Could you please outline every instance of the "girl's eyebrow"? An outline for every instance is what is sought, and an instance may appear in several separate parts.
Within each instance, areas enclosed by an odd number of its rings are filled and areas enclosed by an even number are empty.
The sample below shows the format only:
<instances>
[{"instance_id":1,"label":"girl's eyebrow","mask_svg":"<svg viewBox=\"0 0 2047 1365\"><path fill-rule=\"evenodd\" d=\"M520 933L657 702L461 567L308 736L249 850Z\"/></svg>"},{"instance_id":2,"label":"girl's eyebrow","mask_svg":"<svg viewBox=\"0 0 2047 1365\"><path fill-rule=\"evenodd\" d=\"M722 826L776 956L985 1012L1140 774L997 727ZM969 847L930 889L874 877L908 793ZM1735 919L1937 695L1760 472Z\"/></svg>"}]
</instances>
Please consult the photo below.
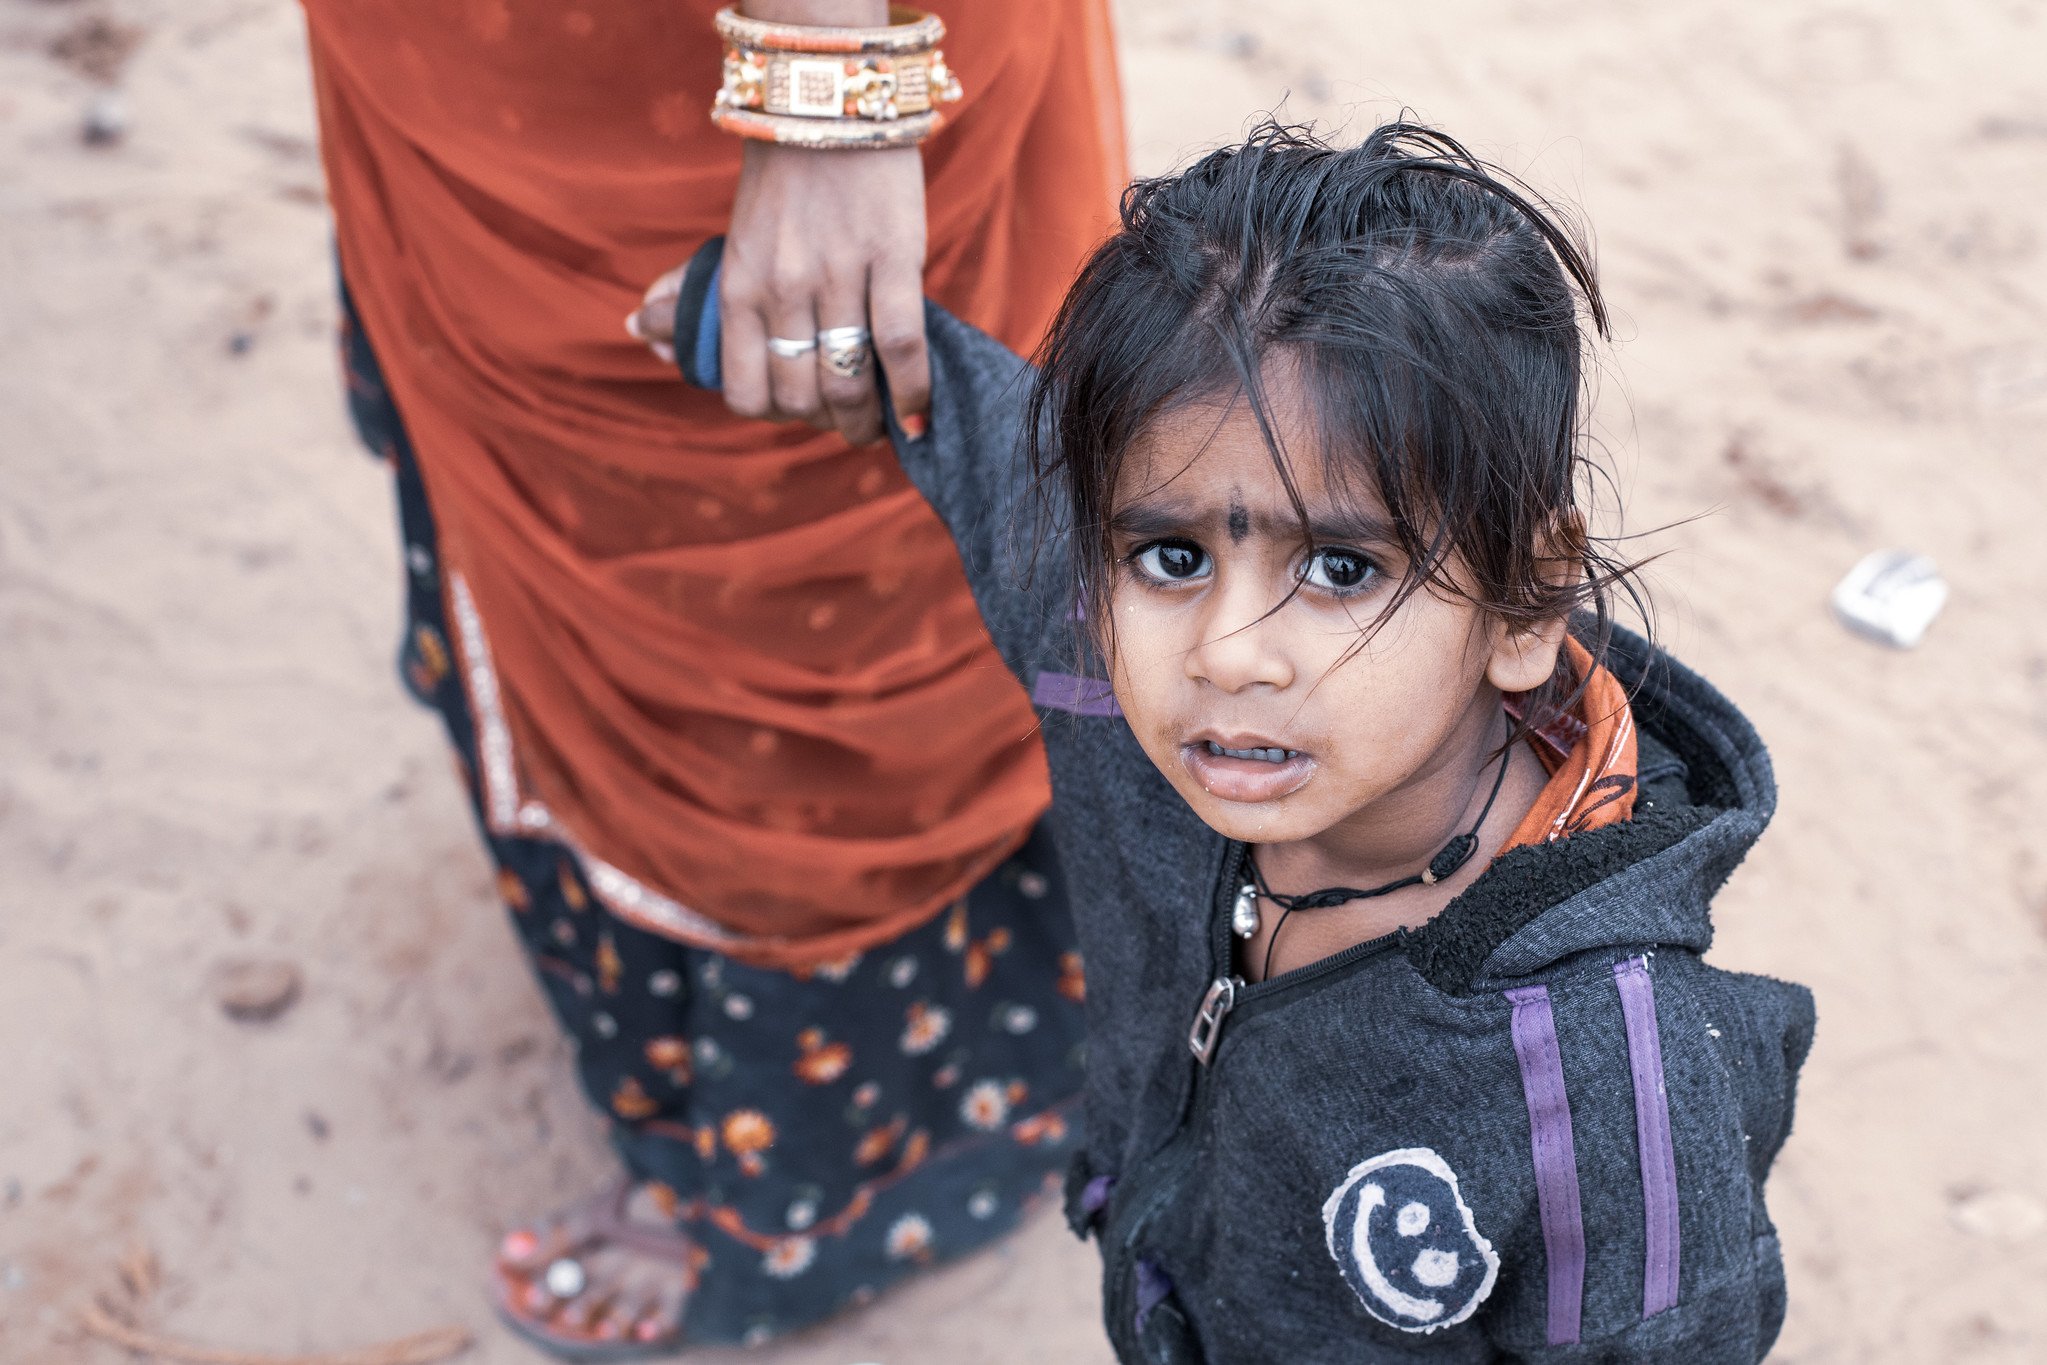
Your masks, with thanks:
<instances>
[{"instance_id":1,"label":"girl's eyebrow","mask_svg":"<svg viewBox=\"0 0 2047 1365\"><path fill-rule=\"evenodd\" d=\"M1242 509L1188 509L1154 503L1134 502L1118 510L1110 519L1111 532L1133 538L1156 538L1231 525L1230 513ZM1391 543L1396 539L1388 522L1358 509L1334 507L1314 509L1308 520L1309 537L1317 543ZM1301 525L1289 514L1282 516L1262 512L1250 514L1249 521L1261 536L1276 539L1298 539Z\"/></svg>"},{"instance_id":2,"label":"girl's eyebrow","mask_svg":"<svg viewBox=\"0 0 2047 1365\"><path fill-rule=\"evenodd\" d=\"M1193 529L1200 518L1190 520L1188 516L1176 509L1152 503L1135 502L1118 509L1110 519L1110 528L1115 533L1137 538L1155 538Z\"/></svg>"},{"instance_id":3,"label":"girl's eyebrow","mask_svg":"<svg viewBox=\"0 0 2047 1365\"><path fill-rule=\"evenodd\" d=\"M1316 542L1368 542L1391 543L1396 539L1390 525L1382 519L1354 509L1332 508L1311 512L1308 523L1309 534ZM1298 523L1289 523L1289 530L1297 532Z\"/></svg>"}]
</instances>

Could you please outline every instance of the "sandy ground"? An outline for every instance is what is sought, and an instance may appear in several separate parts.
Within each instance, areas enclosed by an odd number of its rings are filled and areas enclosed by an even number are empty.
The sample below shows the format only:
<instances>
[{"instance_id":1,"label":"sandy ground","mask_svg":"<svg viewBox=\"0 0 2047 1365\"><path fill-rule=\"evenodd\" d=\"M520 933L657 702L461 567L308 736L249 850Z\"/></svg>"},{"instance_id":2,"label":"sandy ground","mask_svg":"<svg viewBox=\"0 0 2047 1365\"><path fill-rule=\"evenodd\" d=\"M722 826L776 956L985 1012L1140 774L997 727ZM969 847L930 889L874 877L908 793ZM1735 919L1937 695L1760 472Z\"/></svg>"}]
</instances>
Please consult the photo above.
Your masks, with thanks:
<instances>
[{"instance_id":1,"label":"sandy ground","mask_svg":"<svg viewBox=\"0 0 2047 1365\"><path fill-rule=\"evenodd\" d=\"M478 1288L487 1248L508 1222L591 1187L608 1159L492 897L434 725L402 699L390 670L398 587L387 483L345 430L331 351L334 310L297 8L283 0L0 0L0 1359L110 1363L122 1353L80 1337L72 1315L139 1248L162 1268L140 1319L193 1340L271 1351L342 1347L451 1322L477 1330L473 1362L533 1359L492 1324ZM1599 412L1634 529L1691 519L1649 540L1665 638L1746 705L1774 745L1784 789L1778 824L1723 897L1718 961L1810 982L1822 1014L1796 1129L1770 1190L1788 1251L1793 1311L1776 1359L1802 1362L2047 1360L2047 1056L2047 849L2036 830L2047 795L2047 472L2045 10L2014 0L1919 5L1491 0L1393 6L1346 0L1126 0L1123 31L1139 168L1158 170L1292 91L1292 113L1369 120L1405 102L1587 208L1621 326ZM1042 1219L1005 1248L939 1274L832 1328L754 1354L779 1363L1101 1361L1091 1252ZM1893 653L1846 635L1823 606L1831 584L1863 550L1899 543L1936 556L1955 596L1921 650ZM303 999L268 1026L230 1022L215 1003L220 964L249 956L288 959L304 973ZM119 146L82 146L80 115L102 80L120 89L132 126Z\"/></svg>"}]
</instances>

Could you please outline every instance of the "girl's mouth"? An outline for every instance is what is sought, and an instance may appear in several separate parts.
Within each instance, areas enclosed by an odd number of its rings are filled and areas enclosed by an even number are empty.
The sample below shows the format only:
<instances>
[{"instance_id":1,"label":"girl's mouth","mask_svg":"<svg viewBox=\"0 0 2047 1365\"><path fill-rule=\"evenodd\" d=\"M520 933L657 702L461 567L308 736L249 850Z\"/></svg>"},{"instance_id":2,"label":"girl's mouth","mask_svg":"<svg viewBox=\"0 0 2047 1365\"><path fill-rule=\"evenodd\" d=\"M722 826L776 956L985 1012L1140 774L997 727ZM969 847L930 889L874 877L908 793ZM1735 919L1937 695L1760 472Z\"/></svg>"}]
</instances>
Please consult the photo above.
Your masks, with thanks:
<instances>
[{"instance_id":1,"label":"girl's mouth","mask_svg":"<svg viewBox=\"0 0 2047 1365\"><path fill-rule=\"evenodd\" d=\"M1273 747L1265 747L1238 749L1227 748L1213 741L1203 741L1211 756L1280 763L1291 757L1298 756L1299 751Z\"/></svg>"},{"instance_id":2,"label":"girl's mouth","mask_svg":"<svg viewBox=\"0 0 2047 1365\"><path fill-rule=\"evenodd\" d=\"M1299 790L1314 773L1316 761L1304 751L1279 746L1252 744L1239 747L1208 739L1198 739L1181 746L1182 765L1199 786L1213 798L1240 803L1259 803L1278 799Z\"/></svg>"}]
</instances>

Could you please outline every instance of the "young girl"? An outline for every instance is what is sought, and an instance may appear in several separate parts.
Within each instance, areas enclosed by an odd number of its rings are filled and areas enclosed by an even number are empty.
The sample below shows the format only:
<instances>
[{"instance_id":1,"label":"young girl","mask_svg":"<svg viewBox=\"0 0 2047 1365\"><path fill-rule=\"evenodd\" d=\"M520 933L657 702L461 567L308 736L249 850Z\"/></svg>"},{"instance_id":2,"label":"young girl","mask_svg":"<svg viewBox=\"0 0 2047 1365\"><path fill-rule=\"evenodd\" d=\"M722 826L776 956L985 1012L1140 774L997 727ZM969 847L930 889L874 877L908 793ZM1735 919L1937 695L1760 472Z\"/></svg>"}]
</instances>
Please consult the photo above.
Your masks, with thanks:
<instances>
[{"instance_id":1,"label":"young girl","mask_svg":"<svg viewBox=\"0 0 2047 1365\"><path fill-rule=\"evenodd\" d=\"M1716 690L1608 619L1627 574L1585 531L1579 397L1588 337L1606 322L1589 262L1543 204L1439 133L1395 123L1347 150L1279 125L1126 194L1121 231L1098 250L1069 295L1028 392L1015 358L934 309L932 414L893 432L905 470L950 526L993 638L1038 705L1055 785L1053 823L1086 953L1090 1046L1084 1153L1068 1184L1069 1218L1102 1247L1107 1328L1122 1360L1168 1362L1491 1360L1754 1362L1772 1345L1785 1309L1780 1254L1761 1188L1786 1132L1814 1013L1803 988L1705 966L1710 901L1775 807L1770 762L1750 725Z\"/></svg>"}]
</instances>

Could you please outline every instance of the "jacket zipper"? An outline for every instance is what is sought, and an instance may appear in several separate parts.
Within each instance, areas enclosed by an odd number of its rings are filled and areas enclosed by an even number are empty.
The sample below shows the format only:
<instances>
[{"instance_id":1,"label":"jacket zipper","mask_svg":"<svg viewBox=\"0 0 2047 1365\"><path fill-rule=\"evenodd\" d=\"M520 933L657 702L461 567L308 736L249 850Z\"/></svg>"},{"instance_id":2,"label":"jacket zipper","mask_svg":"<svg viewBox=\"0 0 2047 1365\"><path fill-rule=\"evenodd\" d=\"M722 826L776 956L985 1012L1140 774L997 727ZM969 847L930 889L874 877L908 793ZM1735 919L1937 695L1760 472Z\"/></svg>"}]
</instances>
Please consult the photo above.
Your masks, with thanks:
<instances>
[{"instance_id":1,"label":"jacket zipper","mask_svg":"<svg viewBox=\"0 0 2047 1365\"><path fill-rule=\"evenodd\" d=\"M1408 931L1403 927L1267 981L1251 985L1238 975L1220 976L1211 983L1200 1005L1188 1038L1190 1050L1204 1068L1210 1065L1219 1044L1225 1019L1271 1007L1276 998L1312 984L1315 980L1380 953L1404 941Z\"/></svg>"},{"instance_id":2,"label":"jacket zipper","mask_svg":"<svg viewBox=\"0 0 2047 1365\"><path fill-rule=\"evenodd\" d=\"M1211 1064L1219 1046L1226 1019L1264 1011L1295 991L1404 942L1408 931L1402 928L1254 985L1228 970L1233 953L1230 908L1241 880L1248 850L1240 844L1225 860L1212 911L1212 958L1218 973L1204 994L1187 1040L1196 1060L1187 1114L1179 1131L1154 1160L1166 1168L1155 1180L1141 1209L1127 1223L1119 1239L1122 1264L1116 1278L1120 1288L1133 1274L1135 1247L1157 1213L1176 1191L1192 1158L1212 1099ZM1127 1291L1111 1309L1115 1326L1134 1332Z\"/></svg>"},{"instance_id":3,"label":"jacket zipper","mask_svg":"<svg viewBox=\"0 0 2047 1365\"><path fill-rule=\"evenodd\" d=\"M1285 995L1405 941L1408 931L1400 928L1254 985L1242 977L1222 970L1211 983L1199 1007L1188 1036L1189 1048L1203 1069L1209 1066L1220 1043L1223 1022L1234 1014L1269 1007L1275 997ZM1225 864L1225 890L1242 881L1247 852L1242 845ZM1226 967L1233 951L1228 920L1219 922L1215 948L1219 967Z\"/></svg>"}]
</instances>

